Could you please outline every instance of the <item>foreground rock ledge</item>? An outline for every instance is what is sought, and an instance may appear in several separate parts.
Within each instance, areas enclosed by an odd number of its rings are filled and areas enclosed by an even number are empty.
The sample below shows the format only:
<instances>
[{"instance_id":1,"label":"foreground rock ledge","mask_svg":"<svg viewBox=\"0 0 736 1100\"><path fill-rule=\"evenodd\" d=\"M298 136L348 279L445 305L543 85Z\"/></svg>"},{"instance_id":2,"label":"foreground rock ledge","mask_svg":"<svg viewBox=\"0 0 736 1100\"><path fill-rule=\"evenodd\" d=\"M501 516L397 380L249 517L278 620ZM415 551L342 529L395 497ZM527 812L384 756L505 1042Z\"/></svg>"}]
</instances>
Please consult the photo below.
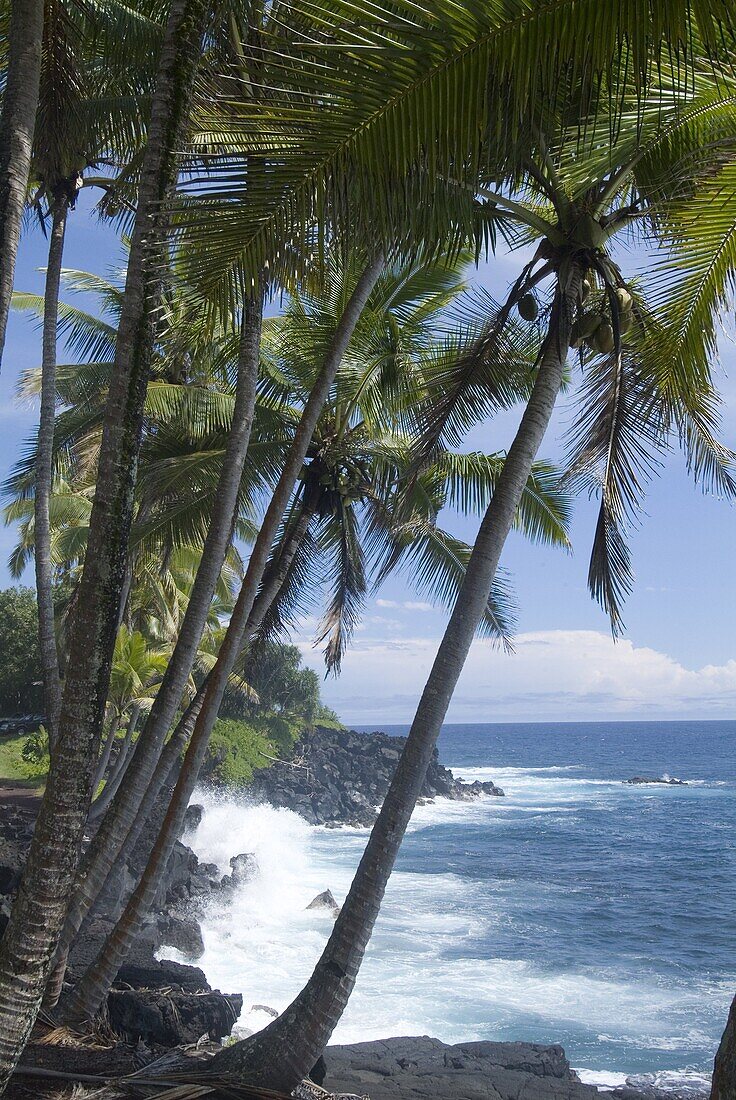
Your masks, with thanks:
<instances>
[{"instance_id":1,"label":"foreground rock ledge","mask_svg":"<svg viewBox=\"0 0 736 1100\"><path fill-rule=\"evenodd\" d=\"M367 1094L373 1100L417 1100L430 1097L448 1100L595 1100L599 1095L595 1087L583 1084L571 1069L562 1047L516 1042L472 1042L449 1045L428 1036L418 1037L401 1037L342 1046L330 1046L325 1053L326 1075L323 1085L329 1092Z\"/></svg>"}]
</instances>

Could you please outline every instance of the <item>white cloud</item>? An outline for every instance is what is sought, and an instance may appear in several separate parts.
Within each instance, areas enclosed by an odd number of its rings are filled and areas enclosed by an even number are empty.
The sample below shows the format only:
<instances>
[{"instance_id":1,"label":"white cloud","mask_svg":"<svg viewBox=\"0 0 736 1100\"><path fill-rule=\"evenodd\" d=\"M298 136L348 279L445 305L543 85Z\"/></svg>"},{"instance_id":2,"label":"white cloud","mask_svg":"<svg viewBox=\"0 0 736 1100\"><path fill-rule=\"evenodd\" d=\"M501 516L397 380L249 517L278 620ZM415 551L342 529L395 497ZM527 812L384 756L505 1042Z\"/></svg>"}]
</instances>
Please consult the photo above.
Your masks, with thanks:
<instances>
[{"instance_id":1,"label":"white cloud","mask_svg":"<svg viewBox=\"0 0 736 1100\"><path fill-rule=\"evenodd\" d=\"M378 607L386 609L401 609L413 611L428 612L434 610L432 604L422 601L413 601L409 600L400 602L388 599L378 598L375 602Z\"/></svg>"},{"instance_id":2,"label":"white cloud","mask_svg":"<svg viewBox=\"0 0 736 1100\"><path fill-rule=\"evenodd\" d=\"M736 712L736 658L722 665L690 669L664 653L623 640L616 643L603 632L569 630L522 634L516 638L516 653L507 655L485 640L474 641L448 713L448 721L564 721L730 717ZM423 638L383 640L361 637L344 657L342 677L324 684L325 699L345 720L357 723L397 723L410 721L436 652L438 639ZM302 647L306 662L316 668L314 651L306 645Z\"/></svg>"}]
</instances>

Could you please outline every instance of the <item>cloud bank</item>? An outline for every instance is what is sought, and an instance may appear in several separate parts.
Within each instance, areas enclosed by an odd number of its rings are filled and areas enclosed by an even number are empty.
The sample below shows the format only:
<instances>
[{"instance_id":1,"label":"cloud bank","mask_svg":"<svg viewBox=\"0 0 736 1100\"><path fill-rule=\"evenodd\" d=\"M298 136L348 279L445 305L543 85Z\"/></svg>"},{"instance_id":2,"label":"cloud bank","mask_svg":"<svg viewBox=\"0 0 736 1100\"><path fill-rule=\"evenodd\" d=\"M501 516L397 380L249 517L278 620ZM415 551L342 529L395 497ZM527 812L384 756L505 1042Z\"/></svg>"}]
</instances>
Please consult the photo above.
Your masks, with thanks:
<instances>
[{"instance_id":1,"label":"cloud bank","mask_svg":"<svg viewBox=\"0 0 736 1100\"><path fill-rule=\"evenodd\" d=\"M593 631L560 630L521 634L515 640L515 654L507 655L484 639L475 641L448 712L449 722L655 720L736 717L736 658L723 665L689 669L664 653L623 640L614 643L607 634ZM381 640L359 636L345 658L341 678L324 682L324 700L337 710L343 720L356 724L390 724L410 721L436 651L438 638ZM321 672L321 656L306 642L300 646L306 663Z\"/></svg>"}]
</instances>

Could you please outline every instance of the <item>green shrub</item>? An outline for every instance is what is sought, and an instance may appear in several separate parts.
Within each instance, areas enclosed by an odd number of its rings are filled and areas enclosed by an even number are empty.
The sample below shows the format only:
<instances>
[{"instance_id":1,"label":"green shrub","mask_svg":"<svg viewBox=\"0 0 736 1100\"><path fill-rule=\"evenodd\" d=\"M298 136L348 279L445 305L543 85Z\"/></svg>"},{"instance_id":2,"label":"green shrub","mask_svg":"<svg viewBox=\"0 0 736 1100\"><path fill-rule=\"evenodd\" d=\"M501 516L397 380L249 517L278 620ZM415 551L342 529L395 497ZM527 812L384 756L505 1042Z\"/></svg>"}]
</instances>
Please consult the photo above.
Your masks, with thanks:
<instances>
[{"instance_id":1,"label":"green shrub","mask_svg":"<svg viewBox=\"0 0 736 1100\"><path fill-rule=\"evenodd\" d=\"M250 784L255 770L269 766L269 758L278 756L278 748L264 733L249 723L234 719L218 719L214 726L201 777L219 785L236 788Z\"/></svg>"},{"instance_id":2,"label":"green shrub","mask_svg":"<svg viewBox=\"0 0 736 1100\"><path fill-rule=\"evenodd\" d=\"M50 755L48 734L44 727L40 726L38 730L25 738L22 744L18 766L18 770L25 779L35 779L47 776L50 766Z\"/></svg>"}]
</instances>

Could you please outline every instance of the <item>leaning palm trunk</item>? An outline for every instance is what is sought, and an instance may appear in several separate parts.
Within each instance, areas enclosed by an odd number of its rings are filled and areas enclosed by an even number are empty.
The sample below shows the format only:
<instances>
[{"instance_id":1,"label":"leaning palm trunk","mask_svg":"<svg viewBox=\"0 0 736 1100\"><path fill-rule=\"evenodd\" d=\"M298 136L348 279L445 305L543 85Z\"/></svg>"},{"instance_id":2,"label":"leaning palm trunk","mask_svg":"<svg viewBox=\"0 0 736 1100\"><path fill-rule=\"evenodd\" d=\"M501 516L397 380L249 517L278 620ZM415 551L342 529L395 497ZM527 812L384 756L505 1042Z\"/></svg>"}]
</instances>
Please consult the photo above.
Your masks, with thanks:
<instances>
[{"instance_id":1,"label":"leaning palm trunk","mask_svg":"<svg viewBox=\"0 0 736 1100\"><path fill-rule=\"evenodd\" d=\"M173 847L183 828L185 812L196 784L208 747L213 724L197 721L162 823L141 878L114 929L95 960L82 977L64 1006L64 1017L69 1020L84 1020L94 1015L102 1005L122 964L145 922ZM268 572L250 615L245 632L247 641L256 632L289 572L294 557L312 518L312 512L305 508L301 512L293 529ZM148 791L151 811L154 803Z\"/></svg>"},{"instance_id":2,"label":"leaning palm trunk","mask_svg":"<svg viewBox=\"0 0 736 1100\"><path fill-rule=\"evenodd\" d=\"M446 712L486 604L499 560L560 389L580 275L575 265L557 295L534 387L481 526L458 597L428 679L394 777L330 939L308 983L282 1015L261 1032L216 1055L212 1069L236 1073L249 1082L289 1093L317 1060L339 1020L351 994L399 848L422 786Z\"/></svg>"},{"instance_id":3,"label":"leaning palm trunk","mask_svg":"<svg viewBox=\"0 0 736 1100\"><path fill-rule=\"evenodd\" d=\"M42 347L42 370L40 412L35 470L34 528L35 547L34 552L39 624L39 636L46 724L51 752L56 746L61 706L61 686L55 628L49 507L52 492L56 391L57 326L62 263L69 202L65 193L53 199L52 224L45 284Z\"/></svg>"},{"instance_id":4,"label":"leaning palm trunk","mask_svg":"<svg viewBox=\"0 0 736 1100\"><path fill-rule=\"evenodd\" d=\"M360 315L383 268L383 258L379 257L368 265L359 279L337 327L321 370L307 401L284 466L252 551L247 570L218 659L208 679L208 689L199 720L213 726L233 666L244 640L247 623L257 591L263 577L269 555L325 402ZM57 970L63 966L68 949L105 882L135 821L155 767L155 758L149 771L139 773L134 757L127 771L125 780L91 848L68 914L55 967L54 982L58 990L62 987ZM125 803L126 812L116 809ZM145 741L145 730L138 742Z\"/></svg>"},{"instance_id":5,"label":"leaning palm trunk","mask_svg":"<svg viewBox=\"0 0 736 1100\"><path fill-rule=\"evenodd\" d=\"M11 301L16 258L19 243L23 210L28 183L40 79L43 35L44 0L12 0L9 39L9 59L0 126L0 362L2 356Z\"/></svg>"},{"instance_id":6,"label":"leaning palm trunk","mask_svg":"<svg viewBox=\"0 0 736 1100\"><path fill-rule=\"evenodd\" d=\"M232 534L243 469L250 439L258 382L262 312L262 295L259 290L255 298L245 301L242 320L235 405L210 525L180 633L149 716L142 730L134 753L82 866L57 951L53 974L44 1002L52 1007L61 988L69 948L119 856L153 775L165 740L188 681Z\"/></svg>"},{"instance_id":7,"label":"leaning palm trunk","mask_svg":"<svg viewBox=\"0 0 736 1100\"><path fill-rule=\"evenodd\" d=\"M135 704L132 708L123 741L109 774L106 779L104 788L92 803L88 817L88 821L92 823L98 820L106 810L119 786L131 756L134 745L133 739L140 715L140 704ZM104 778L104 770L101 775L99 768L97 784Z\"/></svg>"},{"instance_id":8,"label":"leaning palm trunk","mask_svg":"<svg viewBox=\"0 0 736 1100\"><path fill-rule=\"evenodd\" d=\"M188 754L204 754L228 681L248 634L257 593L266 573L269 557L324 405L363 309L383 269L383 259L380 255L368 265L359 278L337 326L319 374L311 390L277 484L268 506L250 557L243 583L215 664L209 674L201 710L196 721ZM66 1011L77 1016L96 1011L116 973L112 960L129 942L131 933L123 927L116 939L117 927L108 941L109 955L104 965L100 957L96 972L85 981L86 989L75 992ZM136 921L135 906L145 906L145 886L141 884L131 900L131 922ZM175 820L170 807L161 830L173 831ZM191 779L192 764L182 782L197 782ZM264 600L260 606L266 611Z\"/></svg>"},{"instance_id":9,"label":"leaning palm trunk","mask_svg":"<svg viewBox=\"0 0 736 1100\"><path fill-rule=\"evenodd\" d=\"M144 401L153 347L153 327L159 294L159 264L166 227L165 202L176 177L177 156L187 124L192 85L200 54L202 33L208 8L206 0L174 0L170 11L152 109L109 394L85 562L73 626L56 750L20 889L0 947L0 1092L4 1089L35 1021L78 865L105 708L132 509Z\"/></svg>"},{"instance_id":10,"label":"leaning palm trunk","mask_svg":"<svg viewBox=\"0 0 736 1100\"><path fill-rule=\"evenodd\" d=\"M113 710L111 714L107 733L104 739L103 746L91 784L93 798L106 773L111 757L114 744L118 731L118 714Z\"/></svg>"}]
</instances>

